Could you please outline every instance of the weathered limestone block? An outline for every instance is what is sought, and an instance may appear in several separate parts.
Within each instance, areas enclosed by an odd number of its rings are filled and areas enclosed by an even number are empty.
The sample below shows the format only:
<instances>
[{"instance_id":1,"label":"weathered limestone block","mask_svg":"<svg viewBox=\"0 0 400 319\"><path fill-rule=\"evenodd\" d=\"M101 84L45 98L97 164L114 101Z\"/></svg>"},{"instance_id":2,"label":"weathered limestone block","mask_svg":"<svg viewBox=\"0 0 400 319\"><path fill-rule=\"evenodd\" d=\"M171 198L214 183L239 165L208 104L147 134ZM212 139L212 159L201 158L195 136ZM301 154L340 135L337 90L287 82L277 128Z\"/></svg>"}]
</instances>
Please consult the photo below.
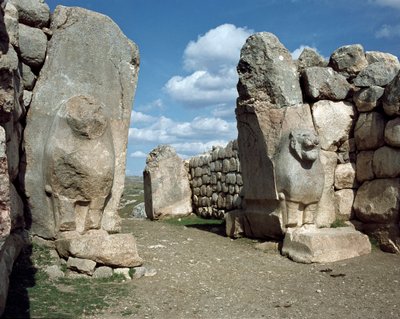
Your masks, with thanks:
<instances>
[{"instance_id":1,"label":"weathered limestone block","mask_svg":"<svg viewBox=\"0 0 400 319\"><path fill-rule=\"evenodd\" d=\"M318 204L316 218L315 222L318 227L329 227L335 219L336 213L335 209L334 186L334 175L337 164L337 155L335 152L331 152L320 150L320 159L323 166L324 172L324 184L321 198Z\"/></svg>"},{"instance_id":2,"label":"weathered limestone block","mask_svg":"<svg viewBox=\"0 0 400 319\"><path fill-rule=\"evenodd\" d=\"M302 129L291 130L289 135L283 137L280 149L275 160L276 185L281 203L284 207L282 213L282 223L284 227L296 227L305 224L313 224L315 221L318 203L321 197L324 185L324 169L320 161L319 154L319 141L318 137L314 131Z\"/></svg>"},{"instance_id":3,"label":"weathered limestone block","mask_svg":"<svg viewBox=\"0 0 400 319\"><path fill-rule=\"evenodd\" d=\"M355 190L351 189L342 189L340 190L335 192L335 202L336 214L339 219L347 221L353 219L354 215L352 207L354 202L355 194Z\"/></svg>"},{"instance_id":4,"label":"weathered limestone block","mask_svg":"<svg viewBox=\"0 0 400 319\"><path fill-rule=\"evenodd\" d=\"M19 95L22 90L18 85L21 81L17 74L18 72L18 66L19 62L17 54L11 45L10 47L9 45L7 53L1 54L0 57L0 70L1 74L0 89L0 123L4 123L10 121L14 114Z\"/></svg>"},{"instance_id":5,"label":"weathered limestone block","mask_svg":"<svg viewBox=\"0 0 400 319\"><path fill-rule=\"evenodd\" d=\"M400 179L395 178L393 179L378 179L371 181L367 181L358 189L354 203L354 211L357 218L365 223L378 223L382 224L399 223L399 212L400 204L399 200L400 194Z\"/></svg>"},{"instance_id":6,"label":"weathered limestone block","mask_svg":"<svg viewBox=\"0 0 400 319\"><path fill-rule=\"evenodd\" d=\"M371 64L377 62L383 62L387 64L397 65L400 66L399 60L396 56L389 53L382 52L376 51L366 51L365 54L367 60L369 64Z\"/></svg>"},{"instance_id":7,"label":"weathered limestone block","mask_svg":"<svg viewBox=\"0 0 400 319\"><path fill-rule=\"evenodd\" d=\"M315 126L321 141L321 149L329 151L336 151L339 145L349 139L354 120L355 112L354 107L351 103L345 102L336 102L325 100L315 102L312 107L312 112ZM335 121L331 120L335 118Z\"/></svg>"},{"instance_id":8,"label":"weathered limestone block","mask_svg":"<svg viewBox=\"0 0 400 319\"><path fill-rule=\"evenodd\" d=\"M47 42L47 38L43 31L39 29L27 26L23 24L19 24L19 46L21 54L21 58L22 62L32 67L36 68L40 67L43 63L46 55Z\"/></svg>"},{"instance_id":9,"label":"weathered limestone block","mask_svg":"<svg viewBox=\"0 0 400 319\"><path fill-rule=\"evenodd\" d=\"M9 234L10 234L12 222L11 219L10 186L10 182L8 172L8 168L6 152L6 135L3 127L0 126L0 251L2 246L2 245Z\"/></svg>"},{"instance_id":10,"label":"weathered limestone block","mask_svg":"<svg viewBox=\"0 0 400 319\"><path fill-rule=\"evenodd\" d=\"M146 161L146 166L143 173L144 177L144 185L145 207L148 218L153 220L167 216L185 216L192 212L191 196L192 196L187 172L182 161L178 156L173 148L169 146L159 146L151 152ZM206 185L202 185L200 191L201 196L206 195Z\"/></svg>"},{"instance_id":11,"label":"weathered limestone block","mask_svg":"<svg viewBox=\"0 0 400 319\"><path fill-rule=\"evenodd\" d=\"M356 183L356 165L353 163L347 163L345 164L341 164L337 165L335 172L335 188L337 189L354 188L357 186Z\"/></svg>"},{"instance_id":12,"label":"weathered limestone block","mask_svg":"<svg viewBox=\"0 0 400 319\"><path fill-rule=\"evenodd\" d=\"M44 151L43 160L43 165L46 169L44 173L45 190L54 216L56 231L68 231L75 230L82 232L91 229L97 229L101 227L102 216L107 200L111 193L114 171L115 160L110 127L106 115L105 106L100 103L90 96L79 95L71 98L61 105L54 119Z\"/></svg>"},{"instance_id":13,"label":"weathered limestone block","mask_svg":"<svg viewBox=\"0 0 400 319\"><path fill-rule=\"evenodd\" d=\"M374 173L377 178L392 178L400 176L400 149L396 149L386 146L384 146L375 151L373 159L373 169Z\"/></svg>"},{"instance_id":14,"label":"weathered limestone block","mask_svg":"<svg viewBox=\"0 0 400 319\"><path fill-rule=\"evenodd\" d=\"M302 74L303 85L306 95L313 100L332 100L336 101L345 99L350 89L350 85L344 76L338 73L329 67L311 67L304 70Z\"/></svg>"},{"instance_id":15,"label":"weathered limestone block","mask_svg":"<svg viewBox=\"0 0 400 319\"><path fill-rule=\"evenodd\" d=\"M291 58L290 52L283 46L275 35L265 32L261 32L253 35L248 38L241 51L241 55L238 67L239 78L238 89L240 99L245 100L253 98L257 100L273 104L278 108L302 104L302 97L297 69Z\"/></svg>"},{"instance_id":16,"label":"weathered limestone block","mask_svg":"<svg viewBox=\"0 0 400 319\"><path fill-rule=\"evenodd\" d=\"M28 90L32 90L34 86L36 81L36 77L34 73L32 72L30 67L22 63L22 70L21 70L23 81L24 89Z\"/></svg>"},{"instance_id":17,"label":"weathered limestone block","mask_svg":"<svg viewBox=\"0 0 400 319\"><path fill-rule=\"evenodd\" d=\"M95 270L96 264L97 263L93 261L88 259L83 259L79 258L69 257L67 261L67 268L78 272L92 276Z\"/></svg>"},{"instance_id":18,"label":"weathered limestone block","mask_svg":"<svg viewBox=\"0 0 400 319\"><path fill-rule=\"evenodd\" d=\"M371 245L367 236L351 227L344 227L340 228L330 228L319 229L315 228L307 229L295 229L287 232L283 243L282 254L297 262L304 263L324 263L337 261L369 254L371 251Z\"/></svg>"},{"instance_id":19,"label":"weathered limestone block","mask_svg":"<svg viewBox=\"0 0 400 319\"><path fill-rule=\"evenodd\" d=\"M326 66L328 62L324 60L324 58L313 49L309 48L304 48L297 61L297 63L299 71L301 71L307 68L312 67L322 67Z\"/></svg>"},{"instance_id":20,"label":"weathered limestone block","mask_svg":"<svg viewBox=\"0 0 400 319\"><path fill-rule=\"evenodd\" d=\"M361 183L365 181L374 179L375 177L373 169L373 163L374 151L362 151L357 154L356 168L356 175L357 181Z\"/></svg>"},{"instance_id":21,"label":"weathered limestone block","mask_svg":"<svg viewBox=\"0 0 400 319\"><path fill-rule=\"evenodd\" d=\"M15 6L9 1L8 1L5 8L4 13L5 13L4 18L4 22L7 32L9 38L9 42L14 48L18 48L19 46L19 26L18 19L19 17L18 12Z\"/></svg>"},{"instance_id":22,"label":"weathered limestone block","mask_svg":"<svg viewBox=\"0 0 400 319\"><path fill-rule=\"evenodd\" d=\"M111 133L114 158L114 173L110 195L107 199L101 221L101 228L114 232L119 229L119 218L117 214L117 208L123 189L125 173L126 149L132 102L136 87L139 59L137 47L124 36L116 24L106 16L83 9L58 6L54 12L51 27L53 35L49 43L46 60L35 87L31 104L27 117L27 126L25 132L26 166L25 187L32 218L32 233L45 238L54 238L57 232L52 200L49 198L44 177L48 172L45 162L46 155L45 148L49 139L49 133L59 117L60 107L73 97L82 96L90 96L101 105ZM75 158L72 154L63 162L82 163L82 159L87 158L89 162L79 167L87 167L93 162L102 162L107 153L112 151L95 148L96 152ZM81 133L72 133L84 141L88 140ZM86 208L84 204L81 211L85 212ZM79 120L71 126L78 125ZM110 168L104 168L107 172Z\"/></svg>"},{"instance_id":23,"label":"weathered limestone block","mask_svg":"<svg viewBox=\"0 0 400 319\"><path fill-rule=\"evenodd\" d=\"M39 28L47 26L49 22L50 16L50 10L48 5L44 1L36 0L8 0L17 8L19 15L19 21L24 24Z\"/></svg>"},{"instance_id":24,"label":"weathered limestone block","mask_svg":"<svg viewBox=\"0 0 400 319\"><path fill-rule=\"evenodd\" d=\"M383 117L380 113L374 112L368 113L361 113L356 123L354 130L354 134L356 146L358 150L369 150L378 148L384 144L384 135L385 121Z\"/></svg>"},{"instance_id":25,"label":"weathered limestone block","mask_svg":"<svg viewBox=\"0 0 400 319\"><path fill-rule=\"evenodd\" d=\"M329 65L335 70L341 73L347 77L354 77L362 70L368 66L368 62L365 57L364 50L362 46L358 44L343 46L334 51L331 55Z\"/></svg>"},{"instance_id":26,"label":"weathered limestone block","mask_svg":"<svg viewBox=\"0 0 400 319\"><path fill-rule=\"evenodd\" d=\"M380 62L376 62L371 64L370 64L357 75L353 82L356 86L360 87L379 86L384 86L391 82L396 75L399 71L400 65L395 65L390 63Z\"/></svg>"},{"instance_id":27,"label":"weathered limestone block","mask_svg":"<svg viewBox=\"0 0 400 319\"><path fill-rule=\"evenodd\" d=\"M396 117L396 118L387 122L384 133L384 138L386 143L391 146L396 147L400 147L400 117Z\"/></svg>"},{"instance_id":28,"label":"weathered limestone block","mask_svg":"<svg viewBox=\"0 0 400 319\"><path fill-rule=\"evenodd\" d=\"M382 100L383 108L386 114L390 116L396 115L400 115L400 71L391 82L386 86L384 94Z\"/></svg>"},{"instance_id":29,"label":"weathered limestone block","mask_svg":"<svg viewBox=\"0 0 400 319\"><path fill-rule=\"evenodd\" d=\"M377 86L370 86L372 87L364 88L356 92L353 97L353 100L359 112L367 112L371 111L375 108L376 108L378 101L382 96L384 92L384 88Z\"/></svg>"},{"instance_id":30,"label":"weathered limestone block","mask_svg":"<svg viewBox=\"0 0 400 319\"><path fill-rule=\"evenodd\" d=\"M76 233L68 234L67 237L56 240L56 248L61 257L66 258L70 256L82 259L88 259L108 266L117 267L132 267L139 266L144 262L138 255L136 245L136 241L132 234L113 234L109 235L106 231L100 230L93 230L83 235L80 235Z\"/></svg>"}]
</instances>

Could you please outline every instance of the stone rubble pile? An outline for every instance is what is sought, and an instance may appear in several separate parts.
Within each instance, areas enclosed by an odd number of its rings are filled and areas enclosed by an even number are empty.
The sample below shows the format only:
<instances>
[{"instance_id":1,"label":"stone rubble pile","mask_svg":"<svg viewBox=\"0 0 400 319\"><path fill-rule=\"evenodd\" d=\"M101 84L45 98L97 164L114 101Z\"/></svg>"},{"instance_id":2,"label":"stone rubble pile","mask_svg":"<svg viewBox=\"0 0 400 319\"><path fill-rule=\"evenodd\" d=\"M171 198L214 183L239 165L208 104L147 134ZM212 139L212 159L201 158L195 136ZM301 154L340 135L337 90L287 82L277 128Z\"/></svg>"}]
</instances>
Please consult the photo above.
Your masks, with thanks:
<instances>
[{"instance_id":1,"label":"stone rubble pile","mask_svg":"<svg viewBox=\"0 0 400 319\"><path fill-rule=\"evenodd\" d=\"M212 151L189 159L190 182L192 193L192 201L194 213L205 218L224 218L226 212L242 207L243 187L243 183L239 158L237 140L228 143L227 147L213 147Z\"/></svg>"}]
</instances>

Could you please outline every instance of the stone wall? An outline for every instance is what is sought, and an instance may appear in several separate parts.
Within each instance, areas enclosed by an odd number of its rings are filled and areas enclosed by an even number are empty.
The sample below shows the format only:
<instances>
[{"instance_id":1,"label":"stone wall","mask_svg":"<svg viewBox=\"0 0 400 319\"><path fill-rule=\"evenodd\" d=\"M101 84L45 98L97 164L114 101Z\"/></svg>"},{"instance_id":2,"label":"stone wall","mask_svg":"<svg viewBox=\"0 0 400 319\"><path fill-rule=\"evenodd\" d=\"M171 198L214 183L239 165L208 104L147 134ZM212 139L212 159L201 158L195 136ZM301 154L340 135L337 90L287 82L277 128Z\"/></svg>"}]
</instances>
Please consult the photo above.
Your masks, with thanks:
<instances>
[{"instance_id":1,"label":"stone wall","mask_svg":"<svg viewBox=\"0 0 400 319\"><path fill-rule=\"evenodd\" d=\"M288 138L292 139L295 132L315 131L319 138L320 158L324 173L324 182L321 196L316 208L313 222L319 227L329 227L335 220L350 221L360 230L375 238L383 250L399 253L400 243L399 231L400 179L400 107L400 65L397 57L383 52L365 52L361 45L352 45L341 47L333 52L328 62L313 50L305 49L297 61L293 61L288 51L273 34L263 32L251 36L243 47L238 67L239 79L238 89L239 95L236 112L238 121L240 156L245 192L246 233L256 237L283 237L285 226L281 215L276 213L282 205L282 199L288 196L285 189L280 190L280 173L284 164L279 160L283 141ZM307 154L309 145L305 143L301 154ZM304 195L312 188L306 187Z\"/></svg>"},{"instance_id":2,"label":"stone wall","mask_svg":"<svg viewBox=\"0 0 400 319\"><path fill-rule=\"evenodd\" d=\"M47 43L50 33L48 29L50 14L49 7L44 3L32 1L28 2L16 0L1 3L0 24L0 70L1 74L0 85L0 178L1 182L0 189L0 316L3 311L8 291L9 277L14 262L23 246L27 241L25 229L30 227L30 218L25 218L24 211L23 178L25 163L25 155L22 141L26 115L32 96L32 92L44 61L47 47Z\"/></svg>"},{"instance_id":3,"label":"stone wall","mask_svg":"<svg viewBox=\"0 0 400 319\"><path fill-rule=\"evenodd\" d=\"M106 16L83 9L58 6L51 17L48 5L41 0L0 0L1 7L0 12L0 316L4 310L12 267L22 248L32 237L39 242L50 239L46 244L56 249L61 257L70 260L74 256L95 266L129 267L138 266L143 262L137 253L135 238L130 234L111 234L119 231L117 208L124 185L126 150L132 103L136 87L139 65L139 54L137 46L125 36L114 22Z\"/></svg>"},{"instance_id":4,"label":"stone wall","mask_svg":"<svg viewBox=\"0 0 400 319\"><path fill-rule=\"evenodd\" d=\"M192 191L192 198L193 210L197 215L208 218L223 218L226 212L242 207L243 185L240 163L238 155L238 145L236 140L228 143L225 148L219 147L214 147L210 152L191 158L189 162L190 183Z\"/></svg>"}]
</instances>

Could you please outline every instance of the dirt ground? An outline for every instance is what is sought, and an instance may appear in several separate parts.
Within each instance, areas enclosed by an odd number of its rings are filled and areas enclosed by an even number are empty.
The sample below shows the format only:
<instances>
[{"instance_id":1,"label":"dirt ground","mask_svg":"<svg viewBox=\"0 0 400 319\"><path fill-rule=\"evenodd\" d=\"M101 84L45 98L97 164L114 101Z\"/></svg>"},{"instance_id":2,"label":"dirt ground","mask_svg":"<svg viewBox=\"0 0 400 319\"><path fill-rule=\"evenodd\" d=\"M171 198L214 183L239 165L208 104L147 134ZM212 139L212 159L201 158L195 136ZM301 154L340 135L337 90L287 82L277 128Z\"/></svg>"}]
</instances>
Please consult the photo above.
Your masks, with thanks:
<instances>
[{"instance_id":1,"label":"dirt ground","mask_svg":"<svg viewBox=\"0 0 400 319\"><path fill-rule=\"evenodd\" d=\"M364 318L400 318L400 256L384 253L375 248L370 255L328 264L299 264L281 256L277 250L260 250L255 248L256 242L248 239L232 240L221 235L221 230L212 225L207 229L172 225L161 222L126 219L124 231L133 230L138 242L139 253L145 260L145 266L153 267L158 271L156 276L132 280L132 294L128 295L116 306L93 318Z\"/></svg>"}]
</instances>

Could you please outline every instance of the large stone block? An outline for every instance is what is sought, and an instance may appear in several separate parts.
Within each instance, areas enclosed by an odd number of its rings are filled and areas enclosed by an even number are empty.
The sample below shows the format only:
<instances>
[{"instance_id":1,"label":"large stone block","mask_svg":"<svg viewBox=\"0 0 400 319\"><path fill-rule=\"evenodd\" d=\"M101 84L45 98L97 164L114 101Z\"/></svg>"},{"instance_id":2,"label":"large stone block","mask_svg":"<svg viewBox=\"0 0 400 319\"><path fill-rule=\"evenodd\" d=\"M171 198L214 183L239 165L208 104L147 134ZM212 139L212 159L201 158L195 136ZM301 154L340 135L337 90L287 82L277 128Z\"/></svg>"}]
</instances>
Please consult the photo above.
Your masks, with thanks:
<instances>
[{"instance_id":1,"label":"large stone block","mask_svg":"<svg viewBox=\"0 0 400 319\"><path fill-rule=\"evenodd\" d=\"M242 48L240 60L238 66L239 79L238 88L240 99L245 100L253 98L259 101L267 102L274 105L279 108L302 104L302 97L297 69L293 62L289 51L283 46L275 35L267 32L261 32L250 36Z\"/></svg>"},{"instance_id":2,"label":"large stone block","mask_svg":"<svg viewBox=\"0 0 400 319\"><path fill-rule=\"evenodd\" d=\"M344 76L338 73L329 67L311 67L303 70L302 77L303 85L306 95L313 100L341 100L345 99L350 89L350 85Z\"/></svg>"},{"instance_id":3,"label":"large stone block","mask_svg":"<svg viewBox=\"0 0 400 319\"><path fill-rule=\"evenodd\" d=\"M365 181L374 179L375 177L373 169L373 163L374 151L362 151L357 154L356 168L356 177L357 181L361 183Z\"/></svg>"},{"instance_id":4,"label":"large stone block","mask_svg":"<svg viewBox=\"0 0 400 319\"><path fill-rule=\"evenodd\" d=\"M371 64L370 64L357 75L353 82L357 86L361 87L378 86L386 86L390 82L391 82L398 72L399 72L400 66L395 64L382 62L376 62Z\"/></svg>"},{"instance_id":5,"label":"large stone block","mask_svg":"<svg viewBox=\"0 0 400 319\"><path fill-rule=\"evenodd\" d=\"M354 94L353 99L354 102L357 107L357 110L361 112L365 112L372 111L376 106L377 108L378 100L380 99L384 92L384 88L377 86L372 86L370 87L361 89Z\"/></svg>"},{"instance_id":6,"label":"large stone block","mask_svg":"<svg viewBox=\"0 0 400 319\"><path fill-rule=\"evenodd\" d=\"M21 58L24 63L32 67L36 68L40 67L43 63L46 55L47 42L47 38L43 31L39 29L20 24L19 27L19 46L21 53Z\"/></svg>"},{"instance_id":7,"label":"large stone block","mask_svg":"<svg viewBox=\"0 0 400 319\"><path fill-rule=\"evenodd\" d=\"M399 223L399 212L400 204L399 200L400 196L400 179L396 178L391 179L378 179L371 181L364 182L364 183L357 191L354 203L354 211L357 218L366 223L378 223L382 224L395 223Z\"/></svg>"},{"instance_id":8,"label":"large stone block","mask_svg":"<svg viewBox=\"0 0 400 319\"><path fill-rule=\"evenodd\" d=\"M296 229L286 233L282 248L282 254L297 262L304 263L323 263L339 261L368 254L371 252L371 245L367 236L351 227L343 227L341 228L322 228L324 229L312 228Z\"/></svg>"},{"instance_id":9,"label":"large stone block","mask_svg":"<svg viewBox=\"0 0 400 319\"><path fill-rule=\"evenodd\" d=\"M77 148L65 153L70 144L64 146L64 163L80 163L75 178L81 169L85 171L91 164L100 161L110 153L114 156L113 164L114 168L111 191L108 195L101 218L102 228L111 231L118 231L118 221L117 208L123 189L125 173L126 150L132 103L137 81L139 58L137 46L126 38L116 24L106 16L83 9L58 6L54 12L51 27L53 35L50 41L46 60L36 84L27 118L27 125L25 133L26 164L25 187L32 218L32 233L47 238L55 237L58 230L56 226L58 220L53 208L55 193L48 187L44 177L49 173L46 163L51 148L56 144L49 145L57 134L58 126L70 131L66 139L74 137L85 144L89 135L93 137L98 133L85 133L86 129L97 131L96 126L110 131L112 148L94 150L90 153L88 149L83 153ZM102 206L101 201L91 201L89 193L77 198L63 194L66 205L62 209L70 213L75 203L80 204L74 214L85 214L89 205L96 206L95 210ZM68 122L63 120L64 114L61 108L66 107L66 102L78 96L86 96L88 103L82 103L81 111L77 101L76 116L68 116ZM85 113L84 106L92 105L93 100L96 105L101 105L101 115L97 116L90 113L85 114L80 132L80 112ZM61 178L62 173L56 169L54 172ZM97 118L105 118L106 124L102 121L98 122ZM109 171L110 167L103 167L101 171ZM48 136L51 131L55 134ZM66 175L64 181L69 180ZM88 184L84 187L88 189Z\"/></svg>"},{"instance_id":10,"label":"large stone block","mask_svg":"<svg viewBox=\"0 0 400 319\"><path fill-rule=\"evenodd\" d=\"M386 127L385 126L384 136L385 142L389 145L395 147L400 147L400 117L396 117L395 119L388 121Z\"/></svg>"},{"instance_id":11,"label":"large stone block","mask_svg":"<svg viewBox=\"0 0 400 319\"><path fill-rule=\"evenodd\" d=\"M396 115L400 115L400 71L386 87L382 100L383 108L386 114L390 116Z\"/></svg>"},{"instance_id":12,"label":"large stone block","mask_svg":"<svg viewBox=\"0 0 400 319\"><path fill-rule=\"evenodd\" d=\"M19 21L27 25L40 28L48 25L50 17L50 10L48 5L44 1L38 0L9 0L17 9L19 14Z\"/></svg>"},{"instance_id":13,"label":"large stone block","mask_svg":"<svg viewBox=\"0 0 400 319\"><path fill-rule=\"evenodd\" d=\"M354 201L355 195L355 190L351 189L342 189L340 190L335 192L335 200L336 214L339 219L347 221L353 219L353 209L352 209Z\"/></svg>"},{"instance_id":14,"label":"large stone block","mask_svg":"<svg viewBox=\"0 0 400 319\"><path fill-rule=\"evenodd\" d=\"M3 127L0 126L0 249L5 240L10 233L12 224L11 217L10 189L10 182L8 172L8 168L6 150L6 135Z\"/></svg>"},{"instance_id":15,"label":"large stone block","mask_svg":"<svg viewBox=\"0 0 400 319\"><path fill-rule=\"evenodd\" d=\"M354 130L354 134L356 146L358 150L373 150L378 148L384 144L384 134L385 122L384 118L380 113L376 112L371 112L369 113L361 113L356 123Z\"/></svg>"},{"instance_id":16,"label":"large stone block","mask_svg":"<svg viewBox=\"0 0 400 319\"><path fill-rule=\"evenodd\" d=\"M336 151L337 149L342 143L350 138L352 128L354 123L355 109L351 103L345 102L334 102L326 100L315 102L312 107L312 113L316 129L319 135L321 142L321 149L329 151ZM335 118L335 121L331 120Z\"/></svg>"},{"instance_id":17,"label":"large stone block","mask_svg":"<svg viewBox=\"0 0 400 319\"><path fill-rule=\"evenodd\" d=\"M362 46L358 44L343 46L334 51L331 55L329 65L335 70L343 74L347 77L354 77L362 70L368 66L368 62L365 56L364 50Z\"/></svg>"},{"instance_id":18,"label":"large stone block","mask_svg":"<svg viewBox=\"0 0 400 319\"><path fill-rule=\"evenodd\" d=\"M356 186L356 165L353 163L347 163L345 164L340 164L336 167L335 174L335 188L338 189L342 189L349 188L347 189L355 188Z\"/></svg>"},{"instance_id":19,"label":"large stone block","mask_svg":"<svg viewBox=\"0 0 400 319\"><path fill-rule=\"evenodd\" d=\"M190 185L187 172L184 166L183 160L179 158L174 149L169 146L160 146L151 151L146 161L146 166L143 173L144 179L144 186L145 208L148 219L157 219L169 216L184 216L192 213L191 192ZM207 189L206 185L202 185L200 192L201 195L206 195Z\"/></svg>"},{"instance_id":20,"label":"large stone block","mask_svg":"<svg viewBox=\"0 0 400 319\"><path fill-rule=\"evenodd\" d=\"M76 233L69 234L64 238L56 240L56 248L61 257L67 258L71 256L77 258L84 259L88 259L107 266L118 267L132 267L139 266L144 262L137 253L136 241L132 234L107 234L107 232L99 230L93 230L83 235L80 235Z\"/></svg>"},{"instance_id":21,"label":"large stone block","mask_svg":"<svg viewBox=\"0 0 400 319\"><path fill-rule=\"evenodd\" d=\"M400 149L397 149L386 146L384 146L375 151L373 159L373 167L374 173L377 178L391 178L400 176Z\"/></svg>"},{"instance_id":22,"label":"large stone block","mask_svg":"<svg viewBox=\"0 0 400 319\"><path fill-rule=\"evenodd\" d=\"M297 61L297 63L299 71L301 71L307 68L312 67L322 67L327 65L328 61L325 61L323 57L317 52L314 49L305 47L299 57Z\"/></svg>"}]
</instances>

